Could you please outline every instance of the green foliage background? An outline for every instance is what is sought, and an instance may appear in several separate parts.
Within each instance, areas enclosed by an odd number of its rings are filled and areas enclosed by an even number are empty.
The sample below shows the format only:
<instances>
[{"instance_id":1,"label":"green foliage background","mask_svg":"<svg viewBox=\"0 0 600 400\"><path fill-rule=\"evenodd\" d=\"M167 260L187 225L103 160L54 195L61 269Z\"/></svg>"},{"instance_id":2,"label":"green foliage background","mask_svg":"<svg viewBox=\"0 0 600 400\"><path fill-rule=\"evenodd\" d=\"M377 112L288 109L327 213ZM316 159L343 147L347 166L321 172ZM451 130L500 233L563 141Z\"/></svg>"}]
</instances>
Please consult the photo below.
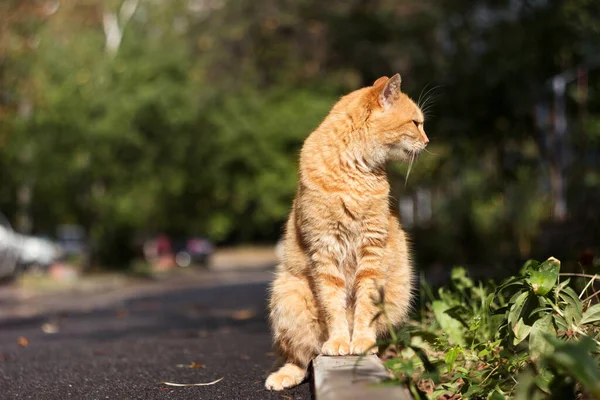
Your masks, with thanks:
<instances>
[{"instance_id":1,"label":"green foliage background","mask_svg":"<svg viewBox=\"0 0 600 400\"><path fill-rule=\"evenodd\" d=\"M577 235L551 235L553 193L548 188L548 169L553 161L545 145L548 133L537 129L533 112L538 101L553 101L545 83L552 75L594 60L600 52L600 5L592 0L500 1L359 1L218 0L204 1L57 1L7 0L0 5L0 210L16 223L24 209L17 194L24 187L31 189L30 211L34 232L53 235L57 223L79 223L89 231L99 264L123 265L133 256L135 239L156 232L206 235L221 244L277 240L295 190L297 155L303 139L316 127L339 96L385 75L402 72L404 90L416 99L427 84L435 100L425 127L431 138L430 152L420 158L405 186L403 166L392 166L390 173L396 198L415 197L419 188L432 192L433 218L412 228L421 265L444 262L476 264L491 257L498 263L531 255L559 244L571 252L598 246L599 153L600 145L600 71L589 70L587 100L582 103L575 84L568 86L569 144L572 153L568 178L569 219L560 223L560 232L577 231ZM107 50L103 17L114 14L121 25L122 41L115 54ZM127 25L120 16L124 2L137 5Z\"/></svg>"}]
</instances>

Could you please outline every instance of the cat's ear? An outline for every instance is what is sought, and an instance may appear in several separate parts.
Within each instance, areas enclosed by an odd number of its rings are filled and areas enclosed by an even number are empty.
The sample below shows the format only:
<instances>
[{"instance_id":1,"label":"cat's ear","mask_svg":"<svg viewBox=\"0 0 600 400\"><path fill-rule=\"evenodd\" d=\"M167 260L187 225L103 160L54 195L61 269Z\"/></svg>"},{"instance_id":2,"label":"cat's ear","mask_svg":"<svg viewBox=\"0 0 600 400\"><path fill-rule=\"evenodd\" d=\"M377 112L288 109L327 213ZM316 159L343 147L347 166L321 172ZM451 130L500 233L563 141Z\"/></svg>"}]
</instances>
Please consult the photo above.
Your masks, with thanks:
<instances>
[{"instance_id":1,"label":"cat's ear","mask_svg":"<svg viewBox=\"0 0 600 400\"><path fill-rule=\"evenodd\" d=\"M388 81L390 79L386 76L382 76L373 83L373 87L377 87L382 85Z\"/></svg>"},{"instance_id":2,"label":"cat's ear","mask_svg":"<svg viewBox=\"0 0 600 400\"><path fill-rule=\"evenodd\" d=\"M399 97L401 92L401 78L399 74L395 74L394 76L387 81L385 85L380 94L379 99L380 104L383 108L387 108L393 104Z\"/></svg>"}]
</instances>

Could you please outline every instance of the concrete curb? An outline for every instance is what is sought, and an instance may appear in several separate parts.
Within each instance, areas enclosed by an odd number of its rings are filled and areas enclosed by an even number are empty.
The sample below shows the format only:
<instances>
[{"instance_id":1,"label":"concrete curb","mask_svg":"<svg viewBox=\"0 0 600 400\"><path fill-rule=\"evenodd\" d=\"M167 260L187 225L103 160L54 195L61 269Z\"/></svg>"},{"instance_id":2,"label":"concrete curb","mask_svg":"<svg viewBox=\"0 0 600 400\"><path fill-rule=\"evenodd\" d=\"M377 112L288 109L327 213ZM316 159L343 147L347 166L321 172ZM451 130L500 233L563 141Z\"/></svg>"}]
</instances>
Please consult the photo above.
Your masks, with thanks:
<instances>
[{"instance_id":1,"label":"concrete curb","mask_svg":"<svg viewBox=\"0 0 600 400\"><path fill-rule=\"evenodd\" d=\"M381 361L375 354L363 357L355 356L338 356L334 357L320 356L313 360L313 375L314 394L316 400L363 400L367 399L388 400L412 400L410 393L404 386L374 386L378 383L391 377Z\"/></svg>"}]
</instances>

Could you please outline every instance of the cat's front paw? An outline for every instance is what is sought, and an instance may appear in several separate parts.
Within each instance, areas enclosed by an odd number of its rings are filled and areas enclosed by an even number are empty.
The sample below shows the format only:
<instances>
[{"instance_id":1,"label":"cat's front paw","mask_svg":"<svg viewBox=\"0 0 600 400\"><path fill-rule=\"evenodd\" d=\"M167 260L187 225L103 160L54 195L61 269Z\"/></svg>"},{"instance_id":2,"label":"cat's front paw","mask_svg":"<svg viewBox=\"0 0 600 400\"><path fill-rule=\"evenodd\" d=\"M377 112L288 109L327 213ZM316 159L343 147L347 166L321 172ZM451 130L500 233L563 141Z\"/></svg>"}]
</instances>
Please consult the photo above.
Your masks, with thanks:
<instances>
[{"instance_id":1,"label":"cat's front paw","mask_svg":"<svg viewBox=\"0 0 600 400\"><path fill-rule=\"evenodd\" d=\"M276 391L280 391L289 388L293 387L299 384L303 381L305 377L305 373L299 370L298 372L294 371L280 371L270 374L265 383L265 387L269 390Z\"/></svg>"},{"instance_id":2,"label":"cat's front paw","mask_svg":"<svg viewBox=\"0 0 600 400\"><path fill-rule=\"evenodd\" d=\"M350 346L350 354L357 355L368 354L372 354L377 353L378 349L375 340L371 338L367 337L357 337L353 338Z\"/></svg>"},{"instance_id":3,"label":"cat's front paw","mask_svg":"<svg viewBox=\"0 0 600 400\"><path fill-rule=\"evenodd\" d=\"M334 338L330 339L324 343L321 350L321 354L326 355L332 356L339 355L345 355L349 354L350 350L350 345L348 340L344 338Z\"/></svg>"}]
</instances>

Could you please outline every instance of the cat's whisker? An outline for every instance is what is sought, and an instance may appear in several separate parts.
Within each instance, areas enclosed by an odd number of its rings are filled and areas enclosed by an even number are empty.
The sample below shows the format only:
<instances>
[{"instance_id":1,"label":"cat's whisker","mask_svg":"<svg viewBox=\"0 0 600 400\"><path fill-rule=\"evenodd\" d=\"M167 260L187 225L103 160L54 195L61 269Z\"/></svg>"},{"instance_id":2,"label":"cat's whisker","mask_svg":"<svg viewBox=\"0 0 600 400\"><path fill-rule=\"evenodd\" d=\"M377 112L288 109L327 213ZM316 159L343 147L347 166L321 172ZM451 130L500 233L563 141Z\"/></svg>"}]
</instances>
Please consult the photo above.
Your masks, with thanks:
<instances>
[{"instance_id":1,"label":"cat's whisker","mask_svg":"<svg viewBox=\"0 0 600 400\"><path fill-rule=\"evenodd\" d=\"M421 101L423 94L423 93L427 88L431 82L428 82L423 88L419 95L417 102L418 107L420 108Z\"/></svg>"},{"instance_id":2,"label":"cat's whisker","mask_svg":"<svg viewBox=\"0 0 600 400\"><path fill-rule=\"evenodd\" d=\"M422 95L422 94L424 90L427 86L426 84L421 91L417 100L417 102L416 102L418 107L419 107Z\"/></svg>"},{"instance_id":3,"label":"cat's whisker","mask_svg":"<svg viewBox=\"0 0 600 400\"><path fill-rule=\"evenodd\" d=\"M435 105L435 103L430 103L421 109L421 111L424 115L430 111Z\"/></svg>"},{"instance_id":4,"label":"cat's whisker","mask_svg":"<svg viewBox=\"0 0 600 400\"><path fill-rule=\"evenodd\" d=\"M426 148L423 149L423 150L428 153L432 155L440 156L439 155L441 154L434 153L430 151Z\"/></svg>"},{"instance_id":5,"label":"cat's whisker","mask_svg":"<svg viewBox=\"0 0 600 400\"><path fill-rule=\"evenodd\" d=\"M436 101L439 97L440 96L434 93L432 93L425 97L424 98L421 105L419 105L420 108L423 113L425 111L423 110L428 110L431 106L435 104Z\"/></svg>"},{"instance_id":6,"label":"cat's whisker","mask_svg":"<svg viewBox=\"0 0 600 400\"><path fill-rule=\"evenodd\" d=\"M440 96L432 95L425 99L422 106L420 107L422 111L425 110L426 110L430 107L435 104L435 102L439 97Z\"/></svg>"},{"instance_id":7,"label":"cat's whisker","mask_svg":"<svg viewBox=\"0 0 600 400\"><path fill-rule=\"evenodd\" d=\"M420 111L422 112L425 119L426 119L433 116L434 115L430 113L431 107L427 107L429 108Z\"/></svg>"},{"instance_id":8,"label":"cat's whisker","mask_svg":"<svg viewBox=\"0 0 600 400\"><path fill-rule=\"evenodd\" d=\"M412 167L413 163L415 159L415 153L411 151L409 165L405 179L405 185L406 187L407 183Z\"/></svg>"},{"instance_id":9,"label":"cat's whisker","mask_svg":"<svg viewBox=\"0 0 600 400\"><path fill-rule=\"evenodd\" d=\"M424 97L428 94L432 94L436 93L434 91L446 85L441 84L439 85L437 85L431 88L425 93Z\"/></svg>"},{"instance_id":10,"label":"cat's whisker","mask_svg":"<svg viewBox=\"0 0 600 400\"><path fill-rule=\"evenodd\" d=\"M419 100L423 99L424 101L427 97L427 95L428 95L434 91L435 89L439 87L439 84L438 86L434 86L428 89L425 92L422 96L423 97L419 96ZM418 102L420 105L420 101ZM427 87L426 85L425 88Z\"/></svg>"},{"instance_id":11,"label":"cat's whisker","mask_svg":"<svg viewBox=\"0 0 600 400\"><path fill-rule=\"evenodd\" d=\"M422 97L423 99L423 103L422 106L420 101L418 103L420 108L421 108L425 106L429 100L435 96L435 90L443 86L444 85L438 85L436 86L435 86L426 91L424 95ZM421 96L418 99L421 100ZM429 98L428 96L429 94Z\"/></svg>"},{"instance_id":12,"label":"cat's whisker","mask_svg":"<svg viewBox=\"0 0 600 400\"><path fill-rule=\"evenodd\" d=\"M421 109L421 113L422 112L424 117L426 118L431 116L431 112L429 112L433 109L433 105L430 105L423 109Z\"/></svg>"}]
</instances>

